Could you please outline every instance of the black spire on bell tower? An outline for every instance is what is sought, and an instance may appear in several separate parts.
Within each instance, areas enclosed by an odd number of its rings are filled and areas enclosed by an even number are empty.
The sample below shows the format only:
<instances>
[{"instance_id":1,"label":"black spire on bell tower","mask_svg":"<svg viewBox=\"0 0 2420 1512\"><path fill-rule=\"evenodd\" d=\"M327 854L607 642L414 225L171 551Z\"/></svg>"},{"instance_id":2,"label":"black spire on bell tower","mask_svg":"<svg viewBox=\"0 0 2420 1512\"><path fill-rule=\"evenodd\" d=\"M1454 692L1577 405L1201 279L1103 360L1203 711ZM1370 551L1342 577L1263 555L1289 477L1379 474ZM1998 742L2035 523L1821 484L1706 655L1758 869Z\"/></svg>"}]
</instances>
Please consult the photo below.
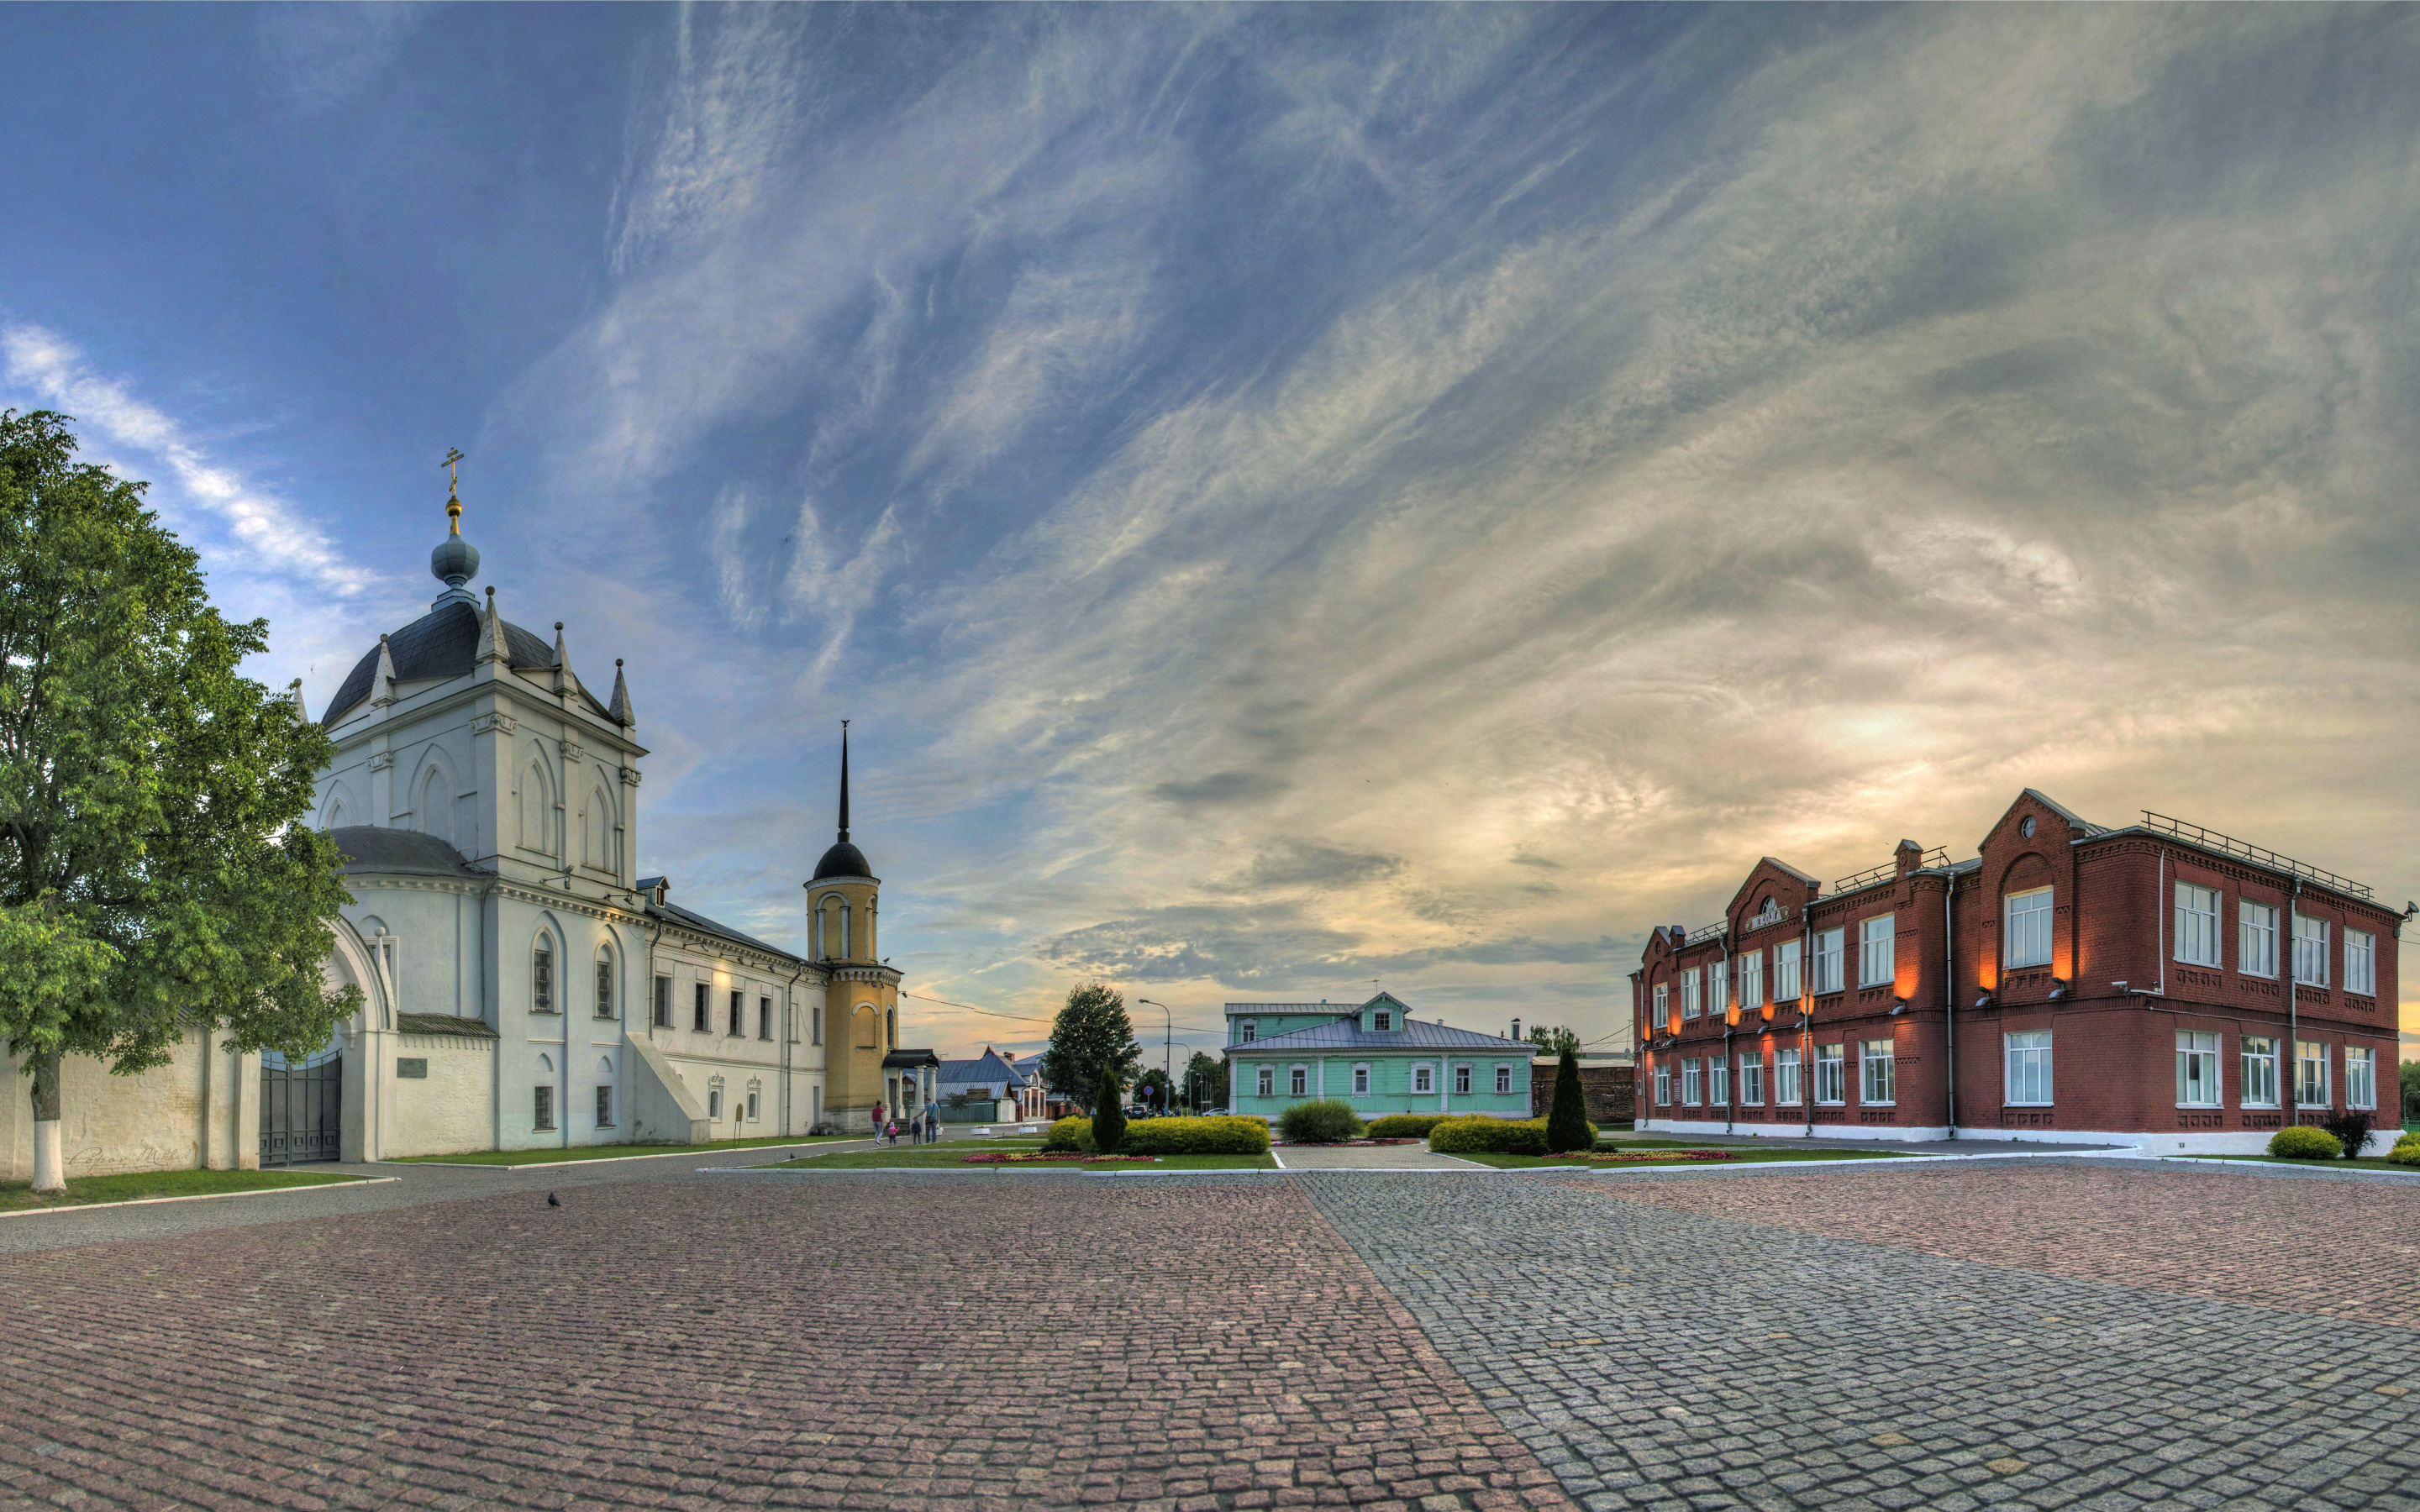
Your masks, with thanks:
<instances>
[{"instance_id":1,"label":"black spire on bell tower","mask_svg":"<svg viewBox=\"0 0 2420 1512\"><path fill-rule=\"evenodd\" d=\"M865 856L849 840L850 830L848 779L848 720L842 720L842 746L837 841L824 855L814 870L814 880L820 881L834 878L871 878L873 873Z\"/></svg>"},{"instance_id":2,"label":"black spire on bell tower","mask_svg":"<svg viewBox=\"0 0 2420 1512\"><path fill-rule=\"evenodd\" d=\"M848 769L847 730L849 721L845 718L842 722L843 736L841 757L838 824L838 841L845 842L849 840Z\"/></svg>"}]
</instances>

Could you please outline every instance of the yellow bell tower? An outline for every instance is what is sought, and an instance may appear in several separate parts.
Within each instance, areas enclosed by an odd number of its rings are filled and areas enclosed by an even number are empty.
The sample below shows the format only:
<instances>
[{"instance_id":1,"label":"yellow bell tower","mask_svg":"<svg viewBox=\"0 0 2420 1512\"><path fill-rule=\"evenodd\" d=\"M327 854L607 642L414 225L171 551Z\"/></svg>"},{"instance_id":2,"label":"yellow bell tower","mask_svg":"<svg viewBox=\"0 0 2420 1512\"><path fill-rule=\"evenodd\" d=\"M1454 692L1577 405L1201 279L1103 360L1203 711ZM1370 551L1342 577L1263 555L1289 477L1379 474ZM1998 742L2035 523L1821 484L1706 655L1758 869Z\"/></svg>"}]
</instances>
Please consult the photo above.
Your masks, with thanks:
<instances>
[{"instance_id":1,"label":"yellow bell tower","mask_svg":"<svg viewBox=\"0 0 2420 1512\"><path fill-rule=\"evenodd\" d=\"M826 974L825 1027L826 1120L852 1132L871 1129L874 1109L885 1100L884 1058L897 1050L897 989L902 974L883 963L878 951L878 882L863 854L849 839L847 721L843 720L838 838L822 857L806 886L812 956Z\"/></svg>"}]
</instances>

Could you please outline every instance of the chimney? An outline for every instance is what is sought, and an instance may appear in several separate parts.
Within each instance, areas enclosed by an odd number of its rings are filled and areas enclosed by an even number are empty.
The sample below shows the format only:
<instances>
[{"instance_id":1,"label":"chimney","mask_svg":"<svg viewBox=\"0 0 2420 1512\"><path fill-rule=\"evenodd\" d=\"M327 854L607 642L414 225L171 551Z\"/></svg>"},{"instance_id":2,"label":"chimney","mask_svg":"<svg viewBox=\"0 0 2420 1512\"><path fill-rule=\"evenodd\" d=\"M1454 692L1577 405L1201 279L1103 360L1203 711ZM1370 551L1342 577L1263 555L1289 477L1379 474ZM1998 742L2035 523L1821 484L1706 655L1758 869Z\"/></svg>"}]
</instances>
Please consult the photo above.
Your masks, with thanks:
<instances>
[{"instance_id":1,"label":"chimney","mask_svg":"<svg viewBox=\"0 0 2420 1512\"><path fill-rule=\"evenodd\" d=\"M1899 842L1895 855L1896 874L1902 878L1923 866L1923 849L1917 842L1910 839L1904 839Z\"/></svg>"}]
</instances>

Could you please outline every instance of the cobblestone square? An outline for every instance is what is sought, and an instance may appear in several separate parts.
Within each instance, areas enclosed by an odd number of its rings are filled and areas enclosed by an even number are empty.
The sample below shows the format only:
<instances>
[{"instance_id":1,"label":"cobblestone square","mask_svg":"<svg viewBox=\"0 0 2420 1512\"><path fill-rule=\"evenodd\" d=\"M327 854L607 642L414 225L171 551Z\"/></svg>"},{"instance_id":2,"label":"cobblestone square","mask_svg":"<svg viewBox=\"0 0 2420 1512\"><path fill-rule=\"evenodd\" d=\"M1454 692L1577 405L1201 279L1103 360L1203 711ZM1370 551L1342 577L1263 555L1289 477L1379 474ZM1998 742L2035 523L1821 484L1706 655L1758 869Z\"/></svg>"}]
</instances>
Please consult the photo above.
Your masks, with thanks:
<instances>
[{"instance_id":1,"label":"cobblestone square","mask_svg":"<svg viewBox=\"0 0 2420 1512\"><path fill-rule=\"evenodd\" d=\"M188 1231L144 1209L140 1238L66 1243L0 1255L11 1310L0 1359L0 1506L474 1507L1261 1508L2420 1508L2420 1399L2404 1391L2420 1332L2390 1266L2420 1230L2420 1190L2397 1182L2294 1179L2104 1161L2010 1162L1841 1171L1588 1174L1345 1170L1246 1178L561 1175L562 1209L536 1183L364 1190L358 1210L245 1223L198 1203Z\"/></svg>"}]
</instances>

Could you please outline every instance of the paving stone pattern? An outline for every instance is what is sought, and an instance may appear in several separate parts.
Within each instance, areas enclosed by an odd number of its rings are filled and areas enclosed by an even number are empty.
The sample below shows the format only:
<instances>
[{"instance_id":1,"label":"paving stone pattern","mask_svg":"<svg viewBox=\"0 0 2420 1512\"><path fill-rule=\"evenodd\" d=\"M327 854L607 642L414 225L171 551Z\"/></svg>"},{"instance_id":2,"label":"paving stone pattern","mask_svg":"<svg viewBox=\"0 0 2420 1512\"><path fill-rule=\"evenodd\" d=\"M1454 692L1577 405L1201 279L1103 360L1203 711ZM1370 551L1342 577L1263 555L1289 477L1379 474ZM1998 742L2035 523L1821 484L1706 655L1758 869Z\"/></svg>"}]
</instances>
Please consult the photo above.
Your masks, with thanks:
<instances>
[{"instance_id":1,"label":"paving stone pattern","mask_svg":"<svg viewBox=\"0 0 2420 1512\"><path fill-rule=\"evenodd\" d=\"M2348 1273L2346 1256L2398 1259L2407 1271L2420 1258L2420 1185L2286 1180L2267 1173L2163 1167L2061 1166L1777 1176L1756 1181L1635 1184L1594 1181L1591 1189L1616 1198L1962 1258L2186 1294L2420 1328L2420 1288L2348 1284L2369 1268Z\"/></svg>"},{"instance_id":2,"label":"paving stone pattern","mask_svg":"<svg viewBox=\"0 0 2420 1512\"><path fill-rule=\"evenodd\" d=\"M0 1506L583 1507L828 1506L986 1512L1105 1504L1186 1511L1314 1504L1401 1509L1569 1507L1555 1477L1493 1416L1288 1179L1127 1183L1084 1178L940 1180L753 1177L569 1187L556 1211L535 1191L0 1257Z\"/></svg>"},{"instance_id":3,"label":"paving stone pattern","mask_svg":"<svg viewBox=\"0 0 2420 1512\"><path fill-rule=\"evenodd\" d=\"M1869 1243L1724 1212L1816 1214L1879 1199L1901 1214L1895 1230L1836 1211L1820 1222L1886 1234L1988 1219L2006 1203L2037 1216L2118 1198L2139 1220L2215 1237L2232 1224L2257 1229L2258 1242L2222 1251L2234 1265L2263 1246L2279 1266L2359 1252L2341 1241L2376 1189L2240 1178L2149 1175L2113 1183L2087 1167L1967 1168L1944 1180L1895 1172L1685 1182L1577 1177L1305 1176L1297 1180L1495 1411L1590 1509L2075 1507L2100 1509L2420 1507L2420 1396L2381 1394L2420 1360L2420 1337L2403 1328ZM2389 1267L2334 1262L2323 1276L2339 1294L2400 1285ZM2070 1228L2089 1242L2125 1244L2121 1223ZM2009 1236L1973 1247L2012 1257ZM2309 1231L2280 1233L2281 1214Z\"/></svg>"}]
</instances>

